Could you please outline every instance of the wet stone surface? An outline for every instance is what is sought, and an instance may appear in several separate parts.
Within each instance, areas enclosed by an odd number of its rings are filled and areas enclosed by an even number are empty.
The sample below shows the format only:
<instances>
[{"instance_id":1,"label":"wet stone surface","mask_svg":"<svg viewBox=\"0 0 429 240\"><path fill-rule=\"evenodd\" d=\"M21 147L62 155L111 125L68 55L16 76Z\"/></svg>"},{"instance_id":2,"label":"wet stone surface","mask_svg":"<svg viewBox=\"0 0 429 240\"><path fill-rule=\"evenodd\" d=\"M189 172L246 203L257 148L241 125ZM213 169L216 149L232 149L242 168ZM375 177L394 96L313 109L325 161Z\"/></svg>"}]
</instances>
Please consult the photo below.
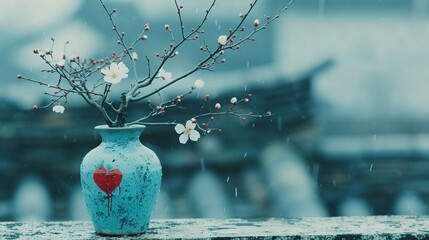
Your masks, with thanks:
<instances>
[{"instance_id":1,"label":"wet stone surface","mask_svg":"<svg viewBox=\"0 0 429 240\"><path fill-rule=\"evenodd\" d=\"M0 239L238 239L285 239L289 240L304 239L318 239L322 240L329 239L337 240L348 239L387 239L391 240L398 239L429 239L429 216L418 217L414 216L374 216L370 217L344 217L322 218L282 219L263 219L259 220L233 219L190 219L156 220L151 221L148 232L135 236L113 237L95 235L91 222L0 222Z\"/></svg>"}]
</instances>

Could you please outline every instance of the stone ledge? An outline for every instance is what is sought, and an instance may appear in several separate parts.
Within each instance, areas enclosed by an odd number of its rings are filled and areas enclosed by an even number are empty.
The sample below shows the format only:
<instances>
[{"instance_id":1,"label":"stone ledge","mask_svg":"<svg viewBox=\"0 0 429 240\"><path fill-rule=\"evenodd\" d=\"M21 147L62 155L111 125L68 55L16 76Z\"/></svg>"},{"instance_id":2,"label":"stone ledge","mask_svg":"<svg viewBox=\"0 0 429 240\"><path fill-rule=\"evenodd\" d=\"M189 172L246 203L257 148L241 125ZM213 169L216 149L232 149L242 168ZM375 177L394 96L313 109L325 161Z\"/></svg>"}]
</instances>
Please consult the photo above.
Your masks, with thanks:
<instances>
[{"instance_id":1,"label":"stone ledge","mask_svg":"<svg viewBox=\"0 0 429 240\"><path fill-rule=\"evenodd\" d=\"M187 219L153 220L147 233L141 235L124 237L120 239L238 239L320 239L378 239L429 239L429 216L371 216L369 217L348 217L314 218L268 219ZM120 238L98 236L94 234L94 230L90 222L78 221L80 222L0 222L0 239L118 239Z\"/></svg>"}]
</instances>

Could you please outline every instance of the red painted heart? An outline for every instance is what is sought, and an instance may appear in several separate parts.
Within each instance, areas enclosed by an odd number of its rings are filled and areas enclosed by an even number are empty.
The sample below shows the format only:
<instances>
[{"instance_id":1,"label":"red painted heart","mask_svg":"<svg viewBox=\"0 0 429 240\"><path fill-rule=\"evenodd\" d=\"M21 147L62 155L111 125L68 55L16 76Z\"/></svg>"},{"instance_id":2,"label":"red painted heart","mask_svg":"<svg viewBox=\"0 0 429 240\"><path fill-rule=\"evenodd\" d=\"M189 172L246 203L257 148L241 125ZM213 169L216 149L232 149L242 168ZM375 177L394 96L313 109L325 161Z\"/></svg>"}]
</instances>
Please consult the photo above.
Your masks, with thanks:
<instances>
[{"instance_id":1,"label":"red painted heart","mask_svg":"<svg viewBox=\"0 0 429 240\"><path fill-rule=\"evenodd\" d=\"M104 168L105 167L100 167L95 170L93 176L94 181L99 188L107 194L110 195L120 184L122 180L122 174L120 170L118 169L113 169L109 171Z\"/></svg>"}]
</instances>

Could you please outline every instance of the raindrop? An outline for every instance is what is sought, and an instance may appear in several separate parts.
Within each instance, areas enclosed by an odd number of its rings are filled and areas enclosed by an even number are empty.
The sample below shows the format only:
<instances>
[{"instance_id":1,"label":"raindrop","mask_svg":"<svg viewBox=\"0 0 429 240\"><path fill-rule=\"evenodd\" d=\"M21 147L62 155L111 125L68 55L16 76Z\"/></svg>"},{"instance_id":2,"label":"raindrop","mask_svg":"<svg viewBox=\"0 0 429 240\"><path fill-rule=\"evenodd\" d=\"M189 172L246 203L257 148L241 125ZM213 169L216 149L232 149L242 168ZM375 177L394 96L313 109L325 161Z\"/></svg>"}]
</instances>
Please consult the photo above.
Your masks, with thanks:
<instances>
[{"instance_id":1,"label":"raindrop","mask_svg":"<svg viewBox=\"0 0 429 240\"><path fill-rule=\"evenodd\" d=\"M215 26L218 26L218 21L219 20L215 19Z\"/></svg>"},{"instance_id":2,"label":"raindrop","mask_svg":"<svg viewBox=\"0 0 429 240\"><path fill-rule=\"evenodd\" d=\"M376 141L377 136L376 133L373 137L373 141Z\"/></svg>"},{"instance_id":3,"label":"raindrop","mask_svg":"<svg viewBox=\"0 0 429 240\"><path fill-rule=\"evenodd\" d=\"M313 180L316 186L317 186L318 181L319 169L319 164L314 164L313 171Z\"/></svg>"},{"instance_id":4,"label":"raindrop","mask_svg":"<svg viewBox=\"0 0 429 240\"><path fill-rule=\"evenodd\" d=\"M252 126L252 128L255 128L255 123L253 123Z\"/></svg>"},{"instance_id":5,"label":"raindrop","mask_svg":"<svg viewBox=\"0 0 429 240\"><path fill-rule=\"evenodd\" d=\"M249 68L250 64L249 60L248 62L247 60L247 66L246 64L247 68Z\"/></svg>"},{"instance_id":6,"label":"raindrop","mask_svg":"<svg viewBox=\"0 0 429 240\"><path fill-rule=\"evenodd\" d=\"M324 15L325 4L325 0L319 0L319 4L318 13L319 17L323 17Z\"/></svg>"},{"instance_id":7,"label":"raindrop","mask_svg":"<svg viewBox=\"0 0 429 240\"><path fill-rule=\"evenodd\" d=\"M332 186L336 187L336 180L333 179L332 182Z\"/></svg>"},{"instance_id":8,"label":"raindrop","mask_svg":"<svg viewBox=\"0 0 429 240\"><path fill-rule=\"evenodd\" d=\"M245 84L244 89L245 92L247 92L247 84Z\"/></svg>"},{"instance_id":9,"label":"raindrop","mask_svg":"<svg viewBox=\"0 0 429 240\"><path fill-rule=\"evenodd\" d=\"M199 11L199 9L197 7L195 10L196 15Z\"/></svg>"},{"instance_id":10,"label":"raindrop","mask_svg":"<svg viewBox=\"0 0 429 240\"><path fill-rule=\"evenodd\" d=\"M277 127L279 132L283 131L282 130L283 125L282 122L282 117L278 117L277 120Z\"/></svg>"},{"instance_id":11,"label":"raindrop","mask_svg":"<svg viewBox=\"0 0 429 240\"><path fill-rule=\"evenodd\" d=\"M235 197L239 196L238 195L238 191L236 186L235 188Z\"/></svg>"},{"instance_id":12,"label":"raindrop","mask_svg":"<svg viewBox=\"0 0 429 240\"><path fill-rule=\"evenodd\" d=\"M228 176L226 180L227 184L229 182L230 178L230 176Z\"/></svg>"},{"instance_id":13,"label":"raindrop","mask_svg":"<svg viewBox=\"0 0 429 240\"><path fill-rule=\"evenodd\" d=\"M30 65L30 72L33 72L33 67L34 66Z\"/></svg>"},{"instance_id":14,"label":"raindrop","mask_svg":"<svg viewBox=\"0 0 429 240\"><path fill-rule=\"evenodd\" d=\"M247 153L249 152L245 152L243 158L246 158L247 157Z\"/></svg>"},{"instance_id":15,"label":"raindrop","mask_svg":"<svg viewBox=\"0 0 429 240\"><path fill-rule=\"evenodd\" d=\"M369 171L371 172L373 168L373 163L371 163Z\"/></svg>"},{"instance_id":16,"label":"raindrop","mask_svg":"<svg viewBox=\"0 0 429 240\"><path fill-rule=\"evenodd\" d=\"M204 158L200 158L201 167L201 171L204 172L205 172L205 159Z\"/></svg>"}]
</instances>

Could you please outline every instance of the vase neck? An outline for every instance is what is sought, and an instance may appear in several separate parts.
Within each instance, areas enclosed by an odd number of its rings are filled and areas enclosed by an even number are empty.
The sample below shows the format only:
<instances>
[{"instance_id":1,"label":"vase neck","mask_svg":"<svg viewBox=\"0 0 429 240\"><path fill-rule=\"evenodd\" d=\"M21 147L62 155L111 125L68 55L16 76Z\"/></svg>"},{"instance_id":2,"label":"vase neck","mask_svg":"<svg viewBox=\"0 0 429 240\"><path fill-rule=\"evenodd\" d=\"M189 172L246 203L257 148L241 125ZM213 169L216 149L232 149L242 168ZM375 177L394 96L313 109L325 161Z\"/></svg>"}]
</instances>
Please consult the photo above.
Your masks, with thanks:
<instances>
[{"instance_id":1,"label":"vase neck","mask_svg":"<svg viewBox=\"0 0 429 240\"><path fill-rule=\"evenodd\" d=\"M144 130L146 126L136 125L124 127L117 127L113 128L106 125L101 125L103 126L99 126L95 127L95 131L101 136L103 142L107 143L110 142L114 142L116 143L120 142L127 143L138 141L141 134Z\"/></svg>"}]
</instances>

